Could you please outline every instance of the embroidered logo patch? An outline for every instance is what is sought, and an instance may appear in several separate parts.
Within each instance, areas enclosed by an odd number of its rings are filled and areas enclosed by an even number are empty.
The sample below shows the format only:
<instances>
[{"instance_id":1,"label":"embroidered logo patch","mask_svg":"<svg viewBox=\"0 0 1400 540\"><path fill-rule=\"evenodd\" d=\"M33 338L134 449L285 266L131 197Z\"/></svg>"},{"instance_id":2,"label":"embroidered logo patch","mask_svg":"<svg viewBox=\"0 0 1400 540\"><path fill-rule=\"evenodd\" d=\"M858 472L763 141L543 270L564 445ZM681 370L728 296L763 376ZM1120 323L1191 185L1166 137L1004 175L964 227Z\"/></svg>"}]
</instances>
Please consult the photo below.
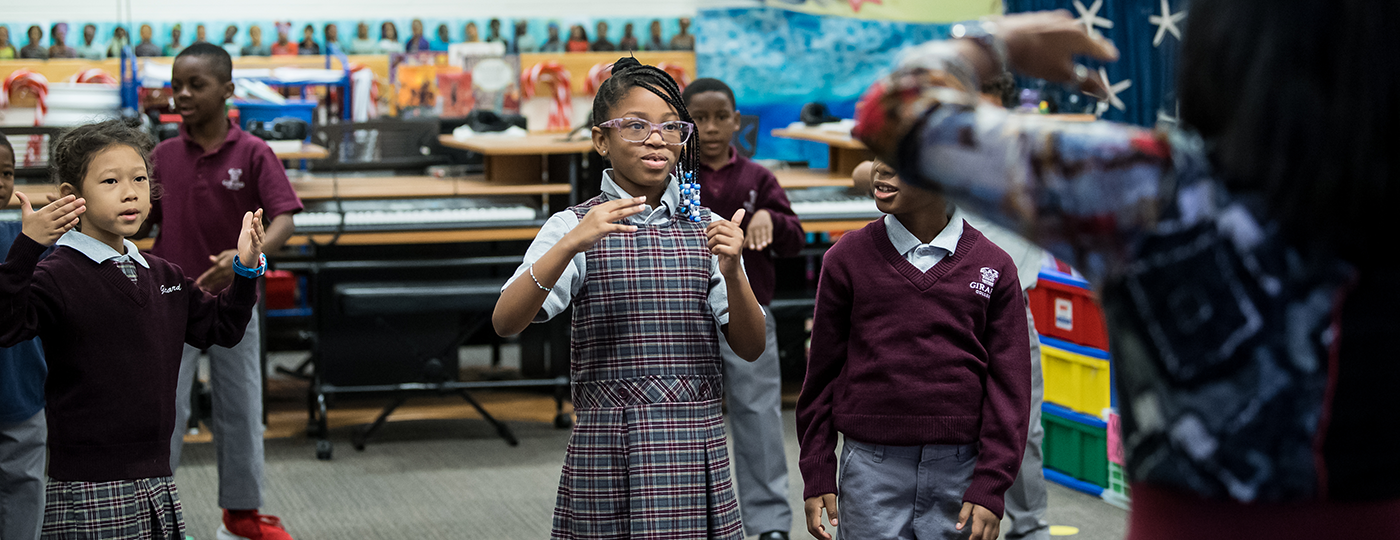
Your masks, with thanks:
<instances>
[{"instance_id":1,"label":"embroidered logo patch","mask_svg":"<svg viewBox=\"0 0 1400 540\"><path fill-rule=\"evenodd\" d=\"M240 179L243 172L240 168L232 168L228 170L229 178L223 181L222 184L226 189L237 191L246 185Z\"/></svg>"},{"instance_id":2,"label":"embroidered logo patch","mask_svg":"<svg viewBox=\"0 0 1400 540\"><path fill-rule=\"evenodd\" d=\"M173 286L165 286L163 285L159 287L160 291L162 295L180 291L182 290L182 284L177 284Z\"/></svg>"},{"instance_id":3,"label":"embroidered logo patch","mask_svg":"<svg viewBox=\"0 0 1400 540\"><path fill-rule=\"evenodd\" d=\"M986 298L990 299L993 288L1000 275L999 271L988 267L982 267L980 270L981 278L981 282L970 282L969 287L977 294Z\"/></svg>"},{"instance_id":4,"label":"embroidered logo patch","mask_svg":"<svg viewBox=\"0 0 1400 540\"><path fill-rule=\"evenodd\" d=\"M999 271L986 267L982 267L980 271L983 283L989 286L994 286L999 276Z\"/></svg>"}]
</instances>

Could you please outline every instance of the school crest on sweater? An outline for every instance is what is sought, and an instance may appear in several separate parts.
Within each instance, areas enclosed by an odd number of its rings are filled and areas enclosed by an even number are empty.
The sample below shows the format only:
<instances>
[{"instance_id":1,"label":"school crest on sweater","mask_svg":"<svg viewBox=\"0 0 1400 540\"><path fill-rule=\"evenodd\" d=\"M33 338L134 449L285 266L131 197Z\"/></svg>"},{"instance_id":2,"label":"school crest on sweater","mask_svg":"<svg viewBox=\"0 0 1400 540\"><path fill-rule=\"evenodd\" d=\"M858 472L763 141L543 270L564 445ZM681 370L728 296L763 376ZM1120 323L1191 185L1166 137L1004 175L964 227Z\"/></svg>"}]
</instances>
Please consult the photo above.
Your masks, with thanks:
<instances>
[{"instance_id":1,"label":"school crest on sweater","mask_svg":"<svg viewBox=\"0 0 1400 540\"><path fill-rule=\"evenodd\" d=\"M1000 275L998 270L987 267L981 267L980 272L981 278L981 282L970 282L969 287L977 294L989 299L991 298L991 293Z\"/></svg>"}]
</instances>

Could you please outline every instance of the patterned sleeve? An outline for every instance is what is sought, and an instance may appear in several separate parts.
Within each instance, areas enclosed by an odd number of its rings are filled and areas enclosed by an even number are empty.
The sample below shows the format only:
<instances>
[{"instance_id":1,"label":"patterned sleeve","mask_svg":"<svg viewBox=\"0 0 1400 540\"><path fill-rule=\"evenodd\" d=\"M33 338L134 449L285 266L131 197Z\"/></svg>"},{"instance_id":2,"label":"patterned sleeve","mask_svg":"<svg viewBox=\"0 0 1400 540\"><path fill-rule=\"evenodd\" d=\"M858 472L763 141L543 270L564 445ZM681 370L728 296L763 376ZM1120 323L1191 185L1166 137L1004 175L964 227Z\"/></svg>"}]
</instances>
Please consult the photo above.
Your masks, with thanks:
<instances>
[{"instance_id":1,"label":"patterned sleeve","mask_svg":"<svg viewBox=\"0 0 1400 540\"><path fill-rule=\"evenodd\" d=\"M1108 122L1069 122L1038 115L1013 113L983 103L962 88L976 88L953 47L922 46L914 51L893 74L875 84L865 95L854 134L899 171L903 180L918 185L939 187L964 206L1032 239L1060 255L1089 252L1120 256L1132 235L1155 223L1164 207L1162 198L1170 192L1172 153L1165 134Z\"/></svg>"}]
</instances>

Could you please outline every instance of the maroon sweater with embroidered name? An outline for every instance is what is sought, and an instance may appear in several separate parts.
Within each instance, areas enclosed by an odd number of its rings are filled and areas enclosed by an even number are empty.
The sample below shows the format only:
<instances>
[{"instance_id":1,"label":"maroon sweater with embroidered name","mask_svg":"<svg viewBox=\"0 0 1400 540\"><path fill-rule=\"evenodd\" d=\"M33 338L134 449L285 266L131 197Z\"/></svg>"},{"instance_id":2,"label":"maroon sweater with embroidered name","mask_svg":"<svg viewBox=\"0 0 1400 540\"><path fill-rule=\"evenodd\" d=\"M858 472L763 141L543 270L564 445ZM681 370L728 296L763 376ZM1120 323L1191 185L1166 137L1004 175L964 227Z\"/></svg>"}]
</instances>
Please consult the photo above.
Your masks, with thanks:
<instances>
[{"instance_id":1,"label":"maroon sweater with embroidered name","mask_svg":"<svg viewBox=\"0 0 1400 540\"><path fill-rule=\"evenodd\" d=\"M155 256L143 254L151 268L136 265L137 283L133 284L112 260L99 264L72 248L60 247L40 262L45 247L21 233L0 269L0 347L39 336L50 368L46 386L49 463L49 476L57 480L98 482L170 476L170 440L174 427L177 380L184 342L202 348L212 345L231 347L240 342L257 300L256 280L239 277L217 298L203 291L177 267Z\"/></svg>"},{"instance_id":2,"label":"maroon sweater with embroidered name","mask_svg":"<svg viewBox=\"0 0 1400 540\"><path fill-rule=\"evenodd\" d=\"M970 486L962 499L1003 515L1003 495L1018 474L1027 434L1030 398L1030 368L1026 307L1012 258L967 224L954 252L922 273L892 246L882 219L877 221L846 235L826 253L820 277L807 373L796 409L801 450L799 466L805 482L804 498L837 492L837 432L866 443L908 446L931 444L978 444L980 450Z\"/></svg>"}]
</instances>

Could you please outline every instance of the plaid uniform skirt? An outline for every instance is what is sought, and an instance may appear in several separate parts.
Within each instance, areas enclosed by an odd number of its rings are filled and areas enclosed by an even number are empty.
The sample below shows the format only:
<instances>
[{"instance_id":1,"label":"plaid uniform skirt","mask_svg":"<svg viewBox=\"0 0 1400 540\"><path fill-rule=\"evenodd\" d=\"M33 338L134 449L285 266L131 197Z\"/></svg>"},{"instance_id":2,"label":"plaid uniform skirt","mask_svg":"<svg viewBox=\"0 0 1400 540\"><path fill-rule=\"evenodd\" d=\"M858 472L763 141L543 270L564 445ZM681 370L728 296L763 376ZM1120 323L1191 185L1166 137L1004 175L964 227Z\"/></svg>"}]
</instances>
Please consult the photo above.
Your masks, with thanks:
<instances>
[{"instance_id":1,"label":"plaid uniform skirt","mask_svg":"<svg viewBox=\"0 0 1400 540\"><path fill-rule=\"evenodd\" d=\"M68 482L49 479L46 488L46 501L42 540L150 539L163 540L184 540L185 528L177 488L171 477L141 479L105 482Z\"/></svg>"},{"instance_id":2,"label":"plaid uniform skirt","mask_svg":"<svg viewBox=\"0 0 1400 540\"><path fill-rule=\"evenodd\" d=\"M640 406L578 410L562 472L554 516L552 539L743 539L738 503L731 482L719 399L710 401L650 404Z\"/></svg>"}]
</instances>

